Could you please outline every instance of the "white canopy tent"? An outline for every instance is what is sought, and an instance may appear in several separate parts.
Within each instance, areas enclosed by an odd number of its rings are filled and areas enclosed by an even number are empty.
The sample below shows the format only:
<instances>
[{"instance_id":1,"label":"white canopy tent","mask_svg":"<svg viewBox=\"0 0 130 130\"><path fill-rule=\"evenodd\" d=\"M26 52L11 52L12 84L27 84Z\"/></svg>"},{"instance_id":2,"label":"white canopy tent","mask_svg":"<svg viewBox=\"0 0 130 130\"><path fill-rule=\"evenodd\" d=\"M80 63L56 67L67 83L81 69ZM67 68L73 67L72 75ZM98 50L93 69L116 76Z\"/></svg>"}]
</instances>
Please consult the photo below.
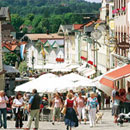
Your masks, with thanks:
<instances>
[{"instance_id":1,"label":"white canopy tent","mask_svg":"<svg viewBox=\"0 0 130 130\"><path fill-rule=\"evenodd\" d=\"M78 65L80 64L71 64L66 67L69 69L75 69L81 66Z\"/></svg>"},{"instance_id":2,"label":"white canopy tent","mask_svg":"<svg viewBox=\"0 0 130 130\"><path fill-rule=\"evenodd\" d=\"M36 79L21 85L16 87L15 91L21 91L28 92L32 92L32 89L36 88L39 91L37 92L44 93L50 93L61 92L65 92L72 89L72 90L76 91L78 88L78 91L81 87L84 88L82 87L92 86L96 86L90 82L92 82L92 80L79 75L74 73L73 73L60 77L55 76L57 75L51 74L45 74Z\"/></svg>"},{"instance_id":3,"label":"white canopy tent","mask_svg":"<svg viewBox=\"0 0 130 130\"><path fill-rule=\"evenodd\" d=\"M57 68L50 71L53 72L63 72L63 73L67 72L71 72L73 70L66 68Z\"/></svg>"},{"instance_id":4,"label":"white canopy tent","mask_svg":"<svg viewBox=\"0 0 130 130\"><path fill-rule=\"evenodd\" d=\"M95 70L90 68L86 68L86 69L82 71L84 72L80 72L84 75L83 76L87 77L92 75L96 73L96 71Z\"/></svg>"},{"instance_id":5,"label":"white canopy tent","mask_svg":"<svg viewBox=\"0 0 130 130\"><path fill-rule=\"evenodd\" d=\"M71 74L67 74L61 77L62 79L69 80L75 82L82 80L91 80L89 79L84 77L78 74L74 73L69 73Z\"/></svg>"},{"instance_id":6,"label":"white canopy tent","mask_svg":"<svg viewBox=\"0 0 130 130\"><path fill-rule=\"evenodd\" d=\"M61 63L57 64L47 64L43 66L43 69L51 69L49 70L61 68L64 68L62 69L67 68L65 67L69 65L65 63Z\"/></svg>"},{"instance_id":7,"label":"white canopy tent","mask_svg":"<svg viewBox=\"0 0 130 130\"><path fill-rule=\"evenodd\" d=\"M21 85L16 87L15 91L20 91L29 92L33 92L31 91L35 88L39 91L37 92L44 93L52 93L50 92L54 93L58 91L62 92L66 91L70 89L74 89L74 83L70 81L62 79L60 79L60 77L55 76L57 75L49 74L45 74L36 79Z\"/></svg>"},{"instance_id":8,"label":"white canopy tent","mask_svg":"<svg viewBox=\"0 0 130 130\"><path fill-rule=\"evenodd\" d=\"M83 64L83 65L77 68L77 70L79 73L82 72L85 68L86 70L86 63Z\"/></svg>"}]
</instances>

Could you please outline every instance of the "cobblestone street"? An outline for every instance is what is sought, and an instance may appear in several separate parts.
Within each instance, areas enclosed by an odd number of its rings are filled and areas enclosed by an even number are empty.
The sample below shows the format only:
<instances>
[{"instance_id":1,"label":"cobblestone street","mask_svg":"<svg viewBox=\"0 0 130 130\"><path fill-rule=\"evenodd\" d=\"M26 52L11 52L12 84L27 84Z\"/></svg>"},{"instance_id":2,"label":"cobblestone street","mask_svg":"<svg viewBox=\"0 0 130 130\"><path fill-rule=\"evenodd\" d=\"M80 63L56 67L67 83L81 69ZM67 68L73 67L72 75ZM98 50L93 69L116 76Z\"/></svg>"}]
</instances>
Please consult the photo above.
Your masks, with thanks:
<instances>
[{"instance_id":1,"label":"cobblestone street","mask_svg":"<svg viewBox=\"0 0 130 130\"><path fill-rule=\"evenodd\" d=\"M117 125L113 123L113 117L111 115L111 111L105 110L102 112L104 113L103 120L101 124L100 123L95 126L96 127L91 128L89 127L89 123L88 121L86 125L82 124L78 125L80 126L76 128L73 128L73 130L92 130L90 129L95 130L102 130L100 129L107 130L128 130L129 127L130 129L130 123L127 123L123 124L123 127L117 126ZM40 126L39 130L66 130L66 128L64 124L64 122L61 122L55 123L54 127L51 123L52 122L42 122L41 120L40 125ZM8 130L15 130L14 125L15 127L14 122L14 121L8 121ZM24 127L26 127L26 123L28 122L24 122ZM32 126L33 128L33 123Z\"/></svg>"}]
</instances>

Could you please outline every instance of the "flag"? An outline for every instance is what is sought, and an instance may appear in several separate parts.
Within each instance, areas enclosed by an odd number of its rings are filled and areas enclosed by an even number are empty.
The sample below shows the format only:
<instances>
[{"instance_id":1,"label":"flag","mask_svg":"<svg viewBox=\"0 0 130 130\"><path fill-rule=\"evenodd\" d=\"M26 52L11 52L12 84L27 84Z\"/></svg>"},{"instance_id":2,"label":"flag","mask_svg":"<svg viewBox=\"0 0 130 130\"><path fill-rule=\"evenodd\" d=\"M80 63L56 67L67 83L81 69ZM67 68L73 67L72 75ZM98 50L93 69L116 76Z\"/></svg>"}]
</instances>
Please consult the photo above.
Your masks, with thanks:
<instances>
[{"instance_id":1,"label":"flag","mask_svg":"<svg viewBox=\"0 0 130 130\"><path fill-rule=\"evenodd\" d=\"M45 53L44 48L42 48L42 52L41 53L43 57L45 57Z\"/></svg>"},{"instance_id":2,"label":"flag","mask_svg":"<svg viewBox=\"0 0 130 130\"><path fill-rule=\"evenodd\" d=\"M24 60L24 54L25 44L21 44L23 45L20 45L20 55L22 60Z\"/></svg>"}]
</instances>

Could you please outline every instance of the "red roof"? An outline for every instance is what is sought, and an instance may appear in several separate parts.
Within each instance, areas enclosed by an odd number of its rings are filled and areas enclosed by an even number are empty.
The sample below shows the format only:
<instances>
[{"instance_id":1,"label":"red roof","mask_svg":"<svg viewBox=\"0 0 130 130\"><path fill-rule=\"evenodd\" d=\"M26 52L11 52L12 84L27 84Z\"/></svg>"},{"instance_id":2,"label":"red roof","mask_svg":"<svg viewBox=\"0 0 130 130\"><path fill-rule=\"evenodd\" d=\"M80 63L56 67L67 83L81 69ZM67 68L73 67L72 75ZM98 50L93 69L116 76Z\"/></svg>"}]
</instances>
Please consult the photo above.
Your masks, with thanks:
<instances>
[{"instance_id":1,"label":"red roof","mask_svg":"<svg viewBox=\"0 0 130 130\"><path fill-rule=\"evenodd\" d=\"M103 23L106 22L99 19L94 23L100 23L98 24Z\"/></svg>"},{"instance_id":2,"label":"red roof","mask_svg":"<svg viewBox=\"0 0 130 130\"><path fill-rule=\"evenodd\" d=\"M2 47L6 47L8 50L13 51L18 47L16 46L19 46L23 44L26 44L26 42L20 42L14 41L10 42L6 41L8 42L2 43Z\"/></svg>"},{"instance_id":3,"label":"red roof","mask_svg":"<svg viewBox=\"0 0 130 130\"><path fill-rule=\"evenodd\" d=\"M94 24L95 22L96 21L92 21L88 23L84 26L88 27Z\"/></svg>"},{"instance_id":4,"label":"red roof","mask_svg":"<svg viewBox=\"0 0 130 130\"><path fill-rule=\"evenodd\" d=\"M79 30L81 28L83 24L73 24L74 30Z\"/></svg>"},{"instance_id":5,"label":"red roof","mask_svg":"<svg viewBox=\"0 0 130 130\"><path fill-rule=\"evenodd\" d=\"M106 86L113 88L114 86L114 81L124 78L128 76L130 76L130 64L125 66L124 66L109 73L108 73L105 75L103 77L100 81L100 83Z\"/></svg>"}]
</instances>

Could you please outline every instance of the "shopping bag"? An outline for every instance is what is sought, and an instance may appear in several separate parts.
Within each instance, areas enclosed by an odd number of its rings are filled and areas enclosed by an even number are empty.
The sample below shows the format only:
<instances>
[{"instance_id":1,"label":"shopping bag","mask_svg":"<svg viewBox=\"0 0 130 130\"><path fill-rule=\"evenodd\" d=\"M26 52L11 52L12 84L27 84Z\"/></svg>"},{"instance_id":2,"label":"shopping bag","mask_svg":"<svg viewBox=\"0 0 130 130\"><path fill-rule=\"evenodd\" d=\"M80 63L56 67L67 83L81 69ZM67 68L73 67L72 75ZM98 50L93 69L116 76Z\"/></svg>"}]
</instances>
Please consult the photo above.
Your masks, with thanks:
<instances>
[{"instance_id":1,"label":"shopping bag","mask_svg":"<svg viewBox=\"0 0 130 130\"><path fill-rule=\"evenodd\" d=\"M66 113L66 107L64 107L61 112L61 113L65 115Z\"/></svg>"}]
</instances>

